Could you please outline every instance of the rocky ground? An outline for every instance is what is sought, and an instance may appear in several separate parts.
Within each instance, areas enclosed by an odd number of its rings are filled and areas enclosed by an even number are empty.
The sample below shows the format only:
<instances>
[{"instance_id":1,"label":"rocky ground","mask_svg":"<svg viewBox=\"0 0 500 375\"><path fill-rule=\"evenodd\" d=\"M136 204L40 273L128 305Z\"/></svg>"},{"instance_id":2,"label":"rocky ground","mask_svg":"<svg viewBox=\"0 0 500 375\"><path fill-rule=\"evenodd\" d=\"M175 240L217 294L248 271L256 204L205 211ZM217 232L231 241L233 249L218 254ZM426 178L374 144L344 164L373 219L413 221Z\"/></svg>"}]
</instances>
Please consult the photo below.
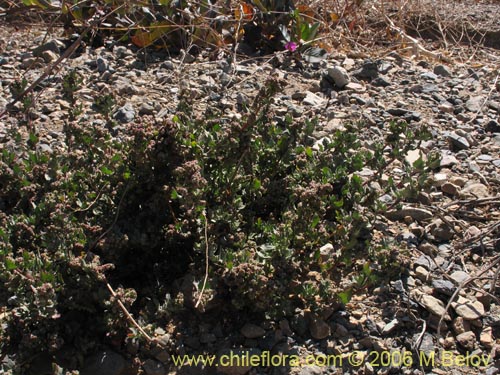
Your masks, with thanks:
<instances>
[{"instance_id":1,"label":"rocky ground","mask_svg":"<svg viewBox=\"0 0 500 375\"><path fill-rule=\"evenodd\" d=\"M84 77L84 88L78 92L90 124L104 125L103 117L90 109L95 97L112 91L118 99L117 108L113 115L120 125L110 131L119 138L121 129L131 122L161 121L175 115L180 97L188 98L200 115L215 107L223 109L225 115L220 121L230 121L241 116L241 108L252 101L266 77L273 75L286 81L286 87L273 104L276 115L291 114L297 121L318 117L320 126L316 134L318 141L337 130L344 131L346 123L361 123L363 147L368 147L388 133L388 121L403 119L414 127L427 126L433 138L420 144L420 149L406 155L412 161L435 152L441 154L440 165L432 176L432 187L419 194L418 203L396 209L394 196L386 195L381 198L390 207L377 229L380 236L398 241L406 258L411 260L410 271L364 295L356 295L346 307L332 306L319 315L299 310L292 319L279 321L245 321L244 316L238 324L215 314L185 316L185 320L156 334L174 345L178 354L200 353L210 348L210 352L221 354L232 348L259 353L266 351L301 355L343 355L346 359L356 351L367 357L360 366L333 366L229 368L174 366L167 351L152 351L141 367L145 374L187 373L270 374L486 374L498 374L500 366L500 302L497 297L500 205L500 55L497 49L474 49L478 59L464 63L457 59L448 63L400 54L397 49L343 54L332 52L324 62L311 65L282 54L263 59L239 57L235 65L228 62L229 55L222 54L214 61L202 54L196 57L186 54L170 58L163 52L145 52L111 41L98 49L87 48L63 64L60 71L43 82L30 120L40 134L40 148L46 152L66 148L62 127L68 115L69 103L60 96L61 77L73 67ZM11 100L9 85L22 76L32 83L50 62L54 62L67 46L57 33L47 36L40 29L3 29L0 44L0 109ZM400 352L404 350L428 357L433 352L448 351L454 355L491 356L486 365L478 367L443 363L437 353L434 368L393 363L385 366L372 352ZM137 350L131 347L127 356L107 350L87 359L82 374L118 374L134 373L131 359ZM9 146L8 127L17 126L16 113L12 112L0 120L0 149ZM385 173L397 182L405 172L394 162ZM376 172L365 168L361 176L368 179ZM440 335L436 331L442 317ZM45 364L41 358L40 375Z\"/></svg>"}]
</instances>

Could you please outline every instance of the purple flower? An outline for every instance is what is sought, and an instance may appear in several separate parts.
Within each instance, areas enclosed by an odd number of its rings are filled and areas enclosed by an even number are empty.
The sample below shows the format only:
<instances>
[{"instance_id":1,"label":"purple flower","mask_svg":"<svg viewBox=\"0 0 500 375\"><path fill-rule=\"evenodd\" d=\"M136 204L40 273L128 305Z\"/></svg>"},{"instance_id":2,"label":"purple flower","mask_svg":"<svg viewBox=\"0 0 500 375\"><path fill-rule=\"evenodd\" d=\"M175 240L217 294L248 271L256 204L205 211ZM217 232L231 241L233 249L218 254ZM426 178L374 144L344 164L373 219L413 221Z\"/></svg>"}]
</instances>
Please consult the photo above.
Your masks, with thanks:
<instances>
[{"instance_id":1,"label":"purple flower","mask_svg":"<svg viewBox=\"0 0 500 375\"><path fill-rule=\"evenodd\" d=\"M285 49L289 50L290 52L294 52L297 48L298 47L296 43L290 41L285 44Z\"/></svg>"}]
</instances>

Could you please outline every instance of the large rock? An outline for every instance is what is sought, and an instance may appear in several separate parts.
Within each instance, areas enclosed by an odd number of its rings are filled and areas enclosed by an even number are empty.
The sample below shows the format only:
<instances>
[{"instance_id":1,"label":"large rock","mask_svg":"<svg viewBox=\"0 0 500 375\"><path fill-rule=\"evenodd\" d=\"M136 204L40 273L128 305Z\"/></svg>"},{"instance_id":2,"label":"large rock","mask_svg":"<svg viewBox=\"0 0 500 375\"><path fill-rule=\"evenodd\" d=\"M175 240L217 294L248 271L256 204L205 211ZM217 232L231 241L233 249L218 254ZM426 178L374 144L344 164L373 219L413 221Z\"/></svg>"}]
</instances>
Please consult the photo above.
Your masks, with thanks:
<instances>
[{"instance_id":1,"label":"large rock","mask_svg":"<svg viewBox=\"0 0 500 375\"><path fill-rule=\"evenodd\" d=\"M350 78L347 72L344 68L337 66L336 66L332 68L328 68L328 77L331 78L337 87L342 89L343 88L350 82Z\"/></svg>"}]
</instances>

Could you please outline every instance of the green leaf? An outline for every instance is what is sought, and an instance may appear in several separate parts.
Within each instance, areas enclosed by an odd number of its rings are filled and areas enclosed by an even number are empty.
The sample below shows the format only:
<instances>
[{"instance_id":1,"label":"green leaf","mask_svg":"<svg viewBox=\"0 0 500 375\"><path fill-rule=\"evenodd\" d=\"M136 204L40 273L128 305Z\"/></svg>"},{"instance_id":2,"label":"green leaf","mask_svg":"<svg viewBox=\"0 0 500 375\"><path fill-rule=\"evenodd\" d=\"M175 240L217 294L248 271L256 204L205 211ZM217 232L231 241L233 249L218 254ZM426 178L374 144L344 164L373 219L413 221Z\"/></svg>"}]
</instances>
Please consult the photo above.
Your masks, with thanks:
<instances>
[{"instance_id":1,"label":"green leaf","mask_svg":"<svg viewBox=\"0 0 500 375\"><path fill-rule=\"evenodd\" d=\"M343 304L346 304L351 300L352 296L352 289L349 289L345 291L337 294L337 295Z\"/></svg>"},{"instance_id":2,"label":"green leaf","mask_svg":"<svg viewBox=\"0 0 500 375\"><path fill-rule=\"evenodd\" d=\"M105 174L106 175L112 175L114 172L105 166L101 167L101 172Z\"/></svg>"},{"instance_id":3,"label":"green leaf","mask_svg":"<svg viewBox=\"0 0 500 375\"><path fill-rule=\"evenodd\" d=\"M180 198L181 197L175 189L173 189L170 196L171 198L171 199L175 200Z\"/></svg>"},{"instance_id":4,"label":"green leaf","mask_svg":"<svg viewBox=\"0 0 500 375\"><path fill-rule=\"evenodd\" d=\"M256 177L253 181L253 189L255 190L259 190L261 186L261 181L257 178Z\"/></svg>"},{"instance_id":5,"label":"green leaf","mask_svg":"<svg viewBox=\"0 0 500 375\"><path fill-rule=\"evenodd\" d=\"M8 270L10 271L16 269L17 267L17 266L14 260L10 259L11 258L6 258L5 261L5 265L7 269Z\"/></svg>"}]
</instances>

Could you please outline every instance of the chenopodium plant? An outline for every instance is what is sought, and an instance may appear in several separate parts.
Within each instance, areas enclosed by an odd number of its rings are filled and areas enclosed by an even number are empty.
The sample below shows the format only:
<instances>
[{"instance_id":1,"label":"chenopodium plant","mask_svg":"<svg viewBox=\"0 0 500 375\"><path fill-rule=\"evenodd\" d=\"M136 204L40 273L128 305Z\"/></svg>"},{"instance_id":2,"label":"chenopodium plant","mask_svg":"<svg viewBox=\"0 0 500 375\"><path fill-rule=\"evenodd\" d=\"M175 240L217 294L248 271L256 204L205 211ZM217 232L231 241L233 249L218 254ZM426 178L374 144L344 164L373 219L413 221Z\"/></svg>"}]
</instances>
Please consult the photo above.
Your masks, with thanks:
<instances>
[{"instance_id":1,"label":"chenopodium plant","mask_svg":"<svg viewBox=\"0 0 500 375\"><path fill-rule=\"evenodd\" d=\"M271 104L274 95L282 89L282 82L272 79L266 83L240 122L196 121L182 114L176 118L178 130L176 137L188 162L183 169L185 177L176 176L175 194L171 195L184 213L178 219L181 223L196 213L200 216L197 246L200 260L204 258L206 246L210 249L212 268L212 284L229 295L234 306L279 315L290 314L297 305L318 306L336 297L331 291L335 275L336 260L333 256L326 259L320 257L319 248L330 241L340 251L364 247L367 239L366 226L358 208L366 190L357 174L370 155L355 151L360 146L354 134L338 132L331 142L326 142L317 152L313 147L312 133L317 121L295 122L289 117L276 122L272 117ZM204 229L205 216L207 221L207 236ZM204 269L203 262L199 261L200 270ZM202 177L204 184L196 183Z\"/></svg>"}]
</instances>

